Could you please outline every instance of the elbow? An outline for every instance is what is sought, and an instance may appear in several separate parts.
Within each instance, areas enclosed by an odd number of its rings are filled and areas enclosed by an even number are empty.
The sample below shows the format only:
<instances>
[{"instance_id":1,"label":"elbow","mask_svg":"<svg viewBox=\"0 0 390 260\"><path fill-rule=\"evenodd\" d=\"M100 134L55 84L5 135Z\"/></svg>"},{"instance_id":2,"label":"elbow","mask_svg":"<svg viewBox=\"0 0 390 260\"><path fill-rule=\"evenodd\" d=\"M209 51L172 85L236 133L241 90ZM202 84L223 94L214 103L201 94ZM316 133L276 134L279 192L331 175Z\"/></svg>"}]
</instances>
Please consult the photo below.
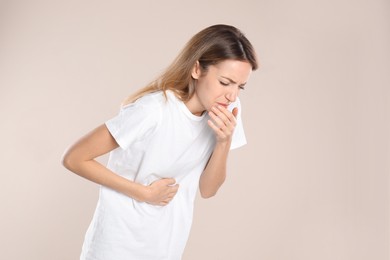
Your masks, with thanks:
<instances>
[{"instance_id":1,"label":"elbow","mask_svg":"<svg viewBox=\"0 0 390 260\"><path fill-rule=\"evenodd\" d=\"M200 188L200 194L203 199L207 199L215 196L217 192L217 190L205 189Z\"/></svg>"},{"instance_id":2,"label":"elbow","mask_svg":"<svg viewBox=\"0 0 390 260\"><path fill-rule=\"evenodd\" d=\"M69 151L66 151L62 156L61 160L61 164L67 169L71 171L74 167L74 160L72 158L71 153L70 155Z\"/></svg>"},{"instance_id":3,"label":"elbow","mask_svg":"<svg viewBox=\"0 0 390 260\"><path fill-rule=\"evenodd\" d=\"M71 167L71 161L68 155L66 153L62 156L61 160L61 164L67 169L70 169Z\"/></svg>"},{"instance_id":4,"label":"elbow","mask_svg":"<svg viewBox=\"0 0 390 260\"><path fill-rule=\"evenodd\" d=\"M199 183L199 188L200 194L202 198L207 199L213 197L217 194L217 192L224 182L225 180L225 176L224 178L218 181L219 182L214 182L206 181L201 179Z\"/></svg>"},{"instance_id":5,"label":"elbow","mask_svg":"<svg viewBox=\"0 0 390 260\"><path fill-rule=\"evenodd\" d=\"M207 192L201 192L201 196L203 199L207 199L215 196L216 194L216 192L211 192L205 193Z\"/></svg>"}]
</instances>

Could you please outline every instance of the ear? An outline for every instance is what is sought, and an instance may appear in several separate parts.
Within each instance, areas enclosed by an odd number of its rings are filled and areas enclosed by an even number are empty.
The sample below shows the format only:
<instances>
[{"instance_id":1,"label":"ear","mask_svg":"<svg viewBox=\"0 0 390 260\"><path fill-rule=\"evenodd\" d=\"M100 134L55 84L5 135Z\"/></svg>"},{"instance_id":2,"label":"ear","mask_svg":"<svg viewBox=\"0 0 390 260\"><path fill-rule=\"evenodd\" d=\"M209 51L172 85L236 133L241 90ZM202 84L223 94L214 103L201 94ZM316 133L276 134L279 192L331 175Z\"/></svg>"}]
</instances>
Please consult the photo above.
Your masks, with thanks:
<instances>
[{"instance_id":1,"label":"ear","mask_svg":"<svg viewBox=\"0 0 390 260\"><path fill-rule=\"evenodd\" d=\"M201 70L199 61L196 61L196 62L192 70L192 71L191 75L193 79L199 79L199 78L201 74Z\"/></svg>"}]
</instances>

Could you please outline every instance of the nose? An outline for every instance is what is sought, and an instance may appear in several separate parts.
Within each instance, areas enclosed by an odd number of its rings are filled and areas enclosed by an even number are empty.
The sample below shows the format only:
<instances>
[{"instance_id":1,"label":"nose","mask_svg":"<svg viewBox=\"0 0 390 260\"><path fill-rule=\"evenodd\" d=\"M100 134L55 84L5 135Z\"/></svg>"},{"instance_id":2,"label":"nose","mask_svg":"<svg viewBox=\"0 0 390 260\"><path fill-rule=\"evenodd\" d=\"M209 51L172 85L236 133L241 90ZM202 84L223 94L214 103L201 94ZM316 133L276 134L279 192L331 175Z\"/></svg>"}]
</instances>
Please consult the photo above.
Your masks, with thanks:
<instances>
[{"instance_id":1,"label":"nose","mask_svg":"<svg viewBox=\"0 0 390 260\"><path fill-rule=\"evenodd\" d=\"M238 95L238 89L234 88L232 88L228 90L225 96L225 97L228 101L230 103L235 102Z\"/></svg>"}]
</instances>

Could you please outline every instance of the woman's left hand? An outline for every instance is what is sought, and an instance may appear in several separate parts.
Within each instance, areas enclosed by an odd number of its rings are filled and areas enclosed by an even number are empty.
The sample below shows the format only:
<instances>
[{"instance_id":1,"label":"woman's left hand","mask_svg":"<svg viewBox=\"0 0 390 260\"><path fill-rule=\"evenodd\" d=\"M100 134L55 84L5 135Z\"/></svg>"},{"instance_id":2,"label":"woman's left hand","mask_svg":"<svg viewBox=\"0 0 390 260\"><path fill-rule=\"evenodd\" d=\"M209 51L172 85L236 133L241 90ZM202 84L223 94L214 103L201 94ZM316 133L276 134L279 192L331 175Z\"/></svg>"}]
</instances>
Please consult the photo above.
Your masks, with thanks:
<instances>
[{"instance_id":1,"label":"woman's left hand","mask_svg":"<svg viewBox=\"0 0 390 260\"><path fill-rule=\"evenodd\" d=\"M209 116L214 120L208 120L208 124L214 131L216 135L217 142L222 143L231 141L232 137L236 124L236 117L238 113L238 108L234 108L231 112L221 105L211 107L213 108L209 112Z\"/></svg>"}]
</instances>

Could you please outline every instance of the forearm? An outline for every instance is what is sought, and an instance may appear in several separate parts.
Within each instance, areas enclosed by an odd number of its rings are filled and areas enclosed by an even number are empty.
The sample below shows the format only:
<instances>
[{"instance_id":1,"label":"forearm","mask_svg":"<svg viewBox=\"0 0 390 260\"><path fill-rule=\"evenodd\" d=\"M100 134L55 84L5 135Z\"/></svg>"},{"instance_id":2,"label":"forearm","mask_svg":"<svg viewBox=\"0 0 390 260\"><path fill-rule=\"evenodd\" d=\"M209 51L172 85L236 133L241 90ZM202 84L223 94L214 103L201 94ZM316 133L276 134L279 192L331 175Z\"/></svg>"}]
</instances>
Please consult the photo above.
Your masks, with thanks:
<instances>
[{"instance_id":1,"label":"forearm","mask_svg":"<svg viewBox=\"0 0 390 260\"><path fill-rule=\"evenodd\" d=\"M107 187L115 190L139 201L144 201L144 192L143 190L145 186L131 181L123 177L116 174L98 162L94 160L88 160L80 162L71 162L65 158L63 163L66 168L78 175L96 183Z\"/></svg>"},{"instance_id":2,"label":"forearm","mask_svg":"<svg viewBox=\"0 0 390 260\"><path fill-rule=\"evenodd\" d=\"M119 146L105 125L101 125L82 138L66 150L62 158L62 163L66 168L80 176L99 184L110 188L126 195L138 201L161 206L165 206L170 202L177 192L179 186L174 179L167 178L156 181L147 186L133 182L113 172L94 159L115 149Z\"/></svg>"},{"instance_id":3,"label":"forearm","mask_svg":"<svg viewBox=\"0 0 390 260\"><path fill-rule=\"evenodd\" d=\"M225 180L226 176L227 161L228 155L230 148L230 142L224 142L222 143L217 143L212 154L208 163L200 178L199 186L200 192L203 198L208 198L214 196L218 190Z\"/></svg>"}]
</instances>

